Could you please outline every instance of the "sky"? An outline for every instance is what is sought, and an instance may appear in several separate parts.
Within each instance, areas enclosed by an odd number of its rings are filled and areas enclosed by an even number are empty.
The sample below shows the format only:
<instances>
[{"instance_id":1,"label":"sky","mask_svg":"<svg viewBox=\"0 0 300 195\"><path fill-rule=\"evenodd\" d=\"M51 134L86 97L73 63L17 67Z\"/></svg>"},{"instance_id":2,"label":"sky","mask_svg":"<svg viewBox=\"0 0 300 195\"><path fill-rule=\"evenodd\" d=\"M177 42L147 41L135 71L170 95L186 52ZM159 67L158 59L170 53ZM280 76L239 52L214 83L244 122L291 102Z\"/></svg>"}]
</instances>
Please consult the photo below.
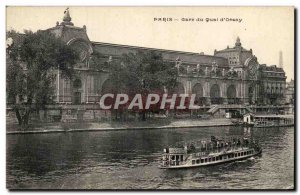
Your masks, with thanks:
<instances>
[{"instance_id":1,"label":"sky","mask_svg":"<svg viewBox=\"0 0 300 195\"><path fill-rule=\"evenodd\" d=\"M228 47L233 47L238 36L239 36L243 47L247 49L251 48L261 64L274 65L278 65L279 61L279 52L282 51L283 55L283 67L286 72L287 81L294 78L294 7L69 7L71 17L74 25L80 27L86 25L88 37L92 41L121 44L164 49L183 51L200 53L203 52L208 55L213 55L215 49L220 50ZM57 21L62 21L64 11L67 7L7 7L6 14L7 21L6 22L7 30L13 29L21 32L25 29L34 31L54 27ZM159 18L172 18L172 21L154 21ZM188 19L194 19L194 21L182 21L183 18ZM199 17L200 21L196 21ZM209 18L209 22L205 21Z\"/></svg>"}]
</instances>

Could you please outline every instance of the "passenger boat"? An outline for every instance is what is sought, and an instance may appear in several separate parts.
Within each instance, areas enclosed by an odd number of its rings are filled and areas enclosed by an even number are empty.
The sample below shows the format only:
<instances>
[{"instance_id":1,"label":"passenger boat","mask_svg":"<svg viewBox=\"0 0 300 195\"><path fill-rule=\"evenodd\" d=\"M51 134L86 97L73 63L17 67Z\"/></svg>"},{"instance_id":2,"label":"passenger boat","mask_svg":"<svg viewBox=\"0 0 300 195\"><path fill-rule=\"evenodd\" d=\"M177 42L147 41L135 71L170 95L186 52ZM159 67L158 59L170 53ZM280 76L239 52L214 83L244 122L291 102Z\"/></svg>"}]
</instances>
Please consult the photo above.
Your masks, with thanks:
<instances>
[{"instance_id":1,"label":"passenger boat","mask_svg":"<svg viewBox=\"0 0 300 195\"><path fill-rule=\"evenodd\" d=\"M251 125L255 127L274 127L289 126L293 126L294 124L294 115L282 115L274 114L262 115L256 114L256 115L252 113L248 113L244 115L244 123L247 125Z\"/></svg>"},{"instance_id":2,"label":"passenger boat","mask_svg":"<svg viewBox=\"0 0 300 195\"><path fill-rule=\"evenodd\" d=\"M272 127L289 126L293 126L294 124L294 115L256 115L254 119L255 120L254 125L254 127Z\"/></svg>"},{"instance_id":3,"label":"passenger boat","mask_svg":"<svg viewBox=\"0 0 300 195\"><path fill-rule=\"evenodd\" d=\"M253 139L247 138L231 138L227 140L223 139L218 139L212 135L211 140L207 141L202 140L183 145L176 147L165 148L164 151L160 168L167 169L186 168L213 165L245 159L261 154L262 150L260 146Z\"/></svg>"}]
</instances>

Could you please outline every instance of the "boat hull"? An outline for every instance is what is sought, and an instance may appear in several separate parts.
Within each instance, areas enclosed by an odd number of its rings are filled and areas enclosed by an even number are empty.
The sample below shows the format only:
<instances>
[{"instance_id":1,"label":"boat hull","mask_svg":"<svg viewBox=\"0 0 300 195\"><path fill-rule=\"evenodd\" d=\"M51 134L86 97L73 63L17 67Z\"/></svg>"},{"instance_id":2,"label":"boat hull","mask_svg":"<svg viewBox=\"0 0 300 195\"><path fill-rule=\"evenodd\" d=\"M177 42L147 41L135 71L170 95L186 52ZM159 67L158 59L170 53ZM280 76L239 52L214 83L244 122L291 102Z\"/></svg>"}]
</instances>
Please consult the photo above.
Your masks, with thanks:
<instances>
[{"instance_id":1,"label":"boat hull","mask_svg":"<svg viewBox=\"0 0 300 195\"><path fill-rule=\"evenodd\" d=\"M255 128L264 128L279 127L287 127L294 126L294 124L286 124L282 125L254 125Z\"/></svg>"},{"instance_id":2,"label":"boat hull","mask_svg":"<svg viewBox=\"0 0 300 195\"><path fill-rule=\"evenodd\" d=\"M259 151L253 154L241 157L233 158L234 159L229 159L218 161L207 163L199 164L189 165L185 165L169 166L159 166L159 168L164 169L178 169L191 168L200 167L216 165L232 162L236 161L243 160L256 156L261 155L262 151L262 149L259 150Z\"/></svg>"}]
</instances>

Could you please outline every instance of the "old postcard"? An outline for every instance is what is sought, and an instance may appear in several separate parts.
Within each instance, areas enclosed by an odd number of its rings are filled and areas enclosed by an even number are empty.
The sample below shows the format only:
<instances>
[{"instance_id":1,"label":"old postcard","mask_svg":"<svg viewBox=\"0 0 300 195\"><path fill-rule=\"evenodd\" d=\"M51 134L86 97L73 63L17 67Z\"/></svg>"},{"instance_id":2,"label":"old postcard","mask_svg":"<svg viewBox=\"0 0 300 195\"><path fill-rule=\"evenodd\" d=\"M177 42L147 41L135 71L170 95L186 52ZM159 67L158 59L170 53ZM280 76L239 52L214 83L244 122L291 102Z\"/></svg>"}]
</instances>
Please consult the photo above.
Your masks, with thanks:
<instances>
[{"instance_id":1,"label":"old postcard","mask_svg":"<svg viewBox=\"0 0 300 195\"><path fill-rule=\"evenodd\" d=\"M242 190L295 190L295 135L294 116L295 112L294 71L294 7L83 7L29 7L7 6L6 11L6 183L8 190L38 189L79 190Z\"/></svg>"}]
</instances>

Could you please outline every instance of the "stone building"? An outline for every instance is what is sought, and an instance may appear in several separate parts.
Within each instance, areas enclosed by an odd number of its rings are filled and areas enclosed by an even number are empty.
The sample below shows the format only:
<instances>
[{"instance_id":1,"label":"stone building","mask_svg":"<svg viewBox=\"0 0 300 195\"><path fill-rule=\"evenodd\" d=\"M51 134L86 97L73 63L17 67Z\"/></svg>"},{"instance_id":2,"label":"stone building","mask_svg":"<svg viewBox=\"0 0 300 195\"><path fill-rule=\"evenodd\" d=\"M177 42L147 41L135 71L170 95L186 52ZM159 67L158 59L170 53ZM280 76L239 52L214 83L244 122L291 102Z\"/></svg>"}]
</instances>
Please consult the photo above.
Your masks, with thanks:
<instances>
[{"instance_id":1,"label":"stone building","mask_svg":"<svg viewBox=\"0 0 300 195\"><path fill-rule=\"evenodd\" d=\"M294 85L294 81L292 78L290 82L287 82L285 92L285 102L289 104L294 104L295 96Z\"/></svg>"},{"instance_id":2,"label":"stone building","mask_svg":"<svg viewBox=\"0 0 300 195\"><path fill-rule=\"evenodd\" d=\"M62 39L67 44L77 49L80 54L80 61L75 65L75 69L79 72L79 77L72 81L62 78L59 71L57 71L56 89L56 93L54 99L57 103L68 104L77 104L96 103L110 86L110 81L108 72L104 70L99 70L90 65L90 61L95 52L102 54L101 63L108 63L109 61L118 59L123 53L135 53L139 51L153 51L160 52L165 60L173 63L178 68L179 74L177 93L196 94L199 105L226 104L271 104L280 101L283 97L284 88L286 79L284 70L275 66L271 66L261 65L253 54L252 49L248 50L242 47L241 39L237 37L234 47L221 50L215 50L214 55L206 55L202 53L197 53L158 49L97 42L89 40L86 26L81 27L77 27L72 23L69 10L66 10L62 22L57 22L56 26L45 30L51 32Z\"/></svg>"},{"instance_id":3,"label":"stone building","mask_svg":"<svg viewBox=\"0 0 300 195\"><path fill-rule=\"evenodd\" d=\"M286 78L284 70L282 68L278 68L276 65L268 66L264 64L263 64L259 66L260 80L257 82L260 89L260 95L259 97L261 101L259 102L263 102L265 104L272 104L270 105L279 104L283 104L284 102L284 97L286 82Z\"/></svg>"}]
</instances>

